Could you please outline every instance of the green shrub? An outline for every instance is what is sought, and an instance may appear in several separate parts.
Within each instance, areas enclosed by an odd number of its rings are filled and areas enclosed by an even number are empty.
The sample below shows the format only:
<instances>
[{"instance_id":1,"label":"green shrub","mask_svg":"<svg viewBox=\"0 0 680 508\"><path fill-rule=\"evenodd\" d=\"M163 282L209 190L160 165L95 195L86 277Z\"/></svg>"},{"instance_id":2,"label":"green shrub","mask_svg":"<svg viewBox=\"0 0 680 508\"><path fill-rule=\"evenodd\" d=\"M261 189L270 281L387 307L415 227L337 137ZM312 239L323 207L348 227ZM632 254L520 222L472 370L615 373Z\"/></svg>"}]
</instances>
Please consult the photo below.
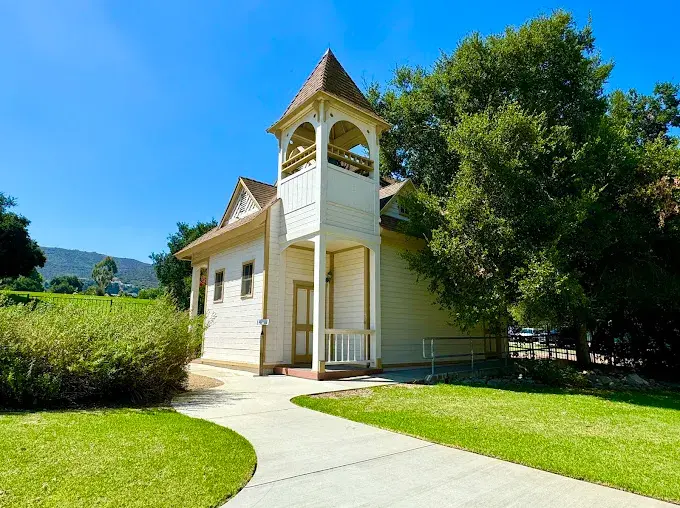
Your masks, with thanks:
<instances>
[{"instance_id":1,"label":"green shrub","mask_svg":"<svg viewBox=\"0 0 680 508\"><path fill-rule=\"evenodd\" d=\"M187 313L179 313L168 300L162 299L149 304L119 308L114 312L101 312L86 306L71 304L58 304L0 305L0 406L28 407L119 402L158 402L166 399L182 386L186 379L185 365L199 354L203 324L199 321L190 319Z\"/></svg>"}]
</instances>

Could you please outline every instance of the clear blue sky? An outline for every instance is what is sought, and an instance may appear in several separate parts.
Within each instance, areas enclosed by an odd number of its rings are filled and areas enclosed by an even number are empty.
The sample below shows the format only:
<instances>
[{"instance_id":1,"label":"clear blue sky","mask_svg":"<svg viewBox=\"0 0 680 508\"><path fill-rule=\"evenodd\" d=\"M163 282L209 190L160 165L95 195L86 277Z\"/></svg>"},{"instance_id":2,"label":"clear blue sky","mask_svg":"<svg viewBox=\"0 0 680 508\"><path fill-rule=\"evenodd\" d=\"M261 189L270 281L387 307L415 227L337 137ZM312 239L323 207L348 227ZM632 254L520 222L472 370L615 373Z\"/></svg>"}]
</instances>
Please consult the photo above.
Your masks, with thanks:
<instances>
[{"instance_id":1,"label":"clear blue sky","mask_svg":"<svg viewBox=\"0 0 680 508\"><path fill-rule=\"evenodd\" d=\"M597 42L604 58L616 61L609 87L650 91L657 80L680 81L680 43L677 37L680 2L676 0L649 2L603 1L516 2L502 1L462 2L391 1L355 2L173 1L65 1L0 0L0 189L20 200L18 210L31 220L30 234L42 245L82 249L148 261L149 252L162 250L177 221L194 222L220 216L239 174L272 182L276 172L276 141L264 131L281 113L329 45L359 86L372 80L386 82L397 64L431 64L442 50L450 52L462 37L475 30L487 35L560 7L570 10L583 25L591 14Z\"/></svg>"}]
</instances>

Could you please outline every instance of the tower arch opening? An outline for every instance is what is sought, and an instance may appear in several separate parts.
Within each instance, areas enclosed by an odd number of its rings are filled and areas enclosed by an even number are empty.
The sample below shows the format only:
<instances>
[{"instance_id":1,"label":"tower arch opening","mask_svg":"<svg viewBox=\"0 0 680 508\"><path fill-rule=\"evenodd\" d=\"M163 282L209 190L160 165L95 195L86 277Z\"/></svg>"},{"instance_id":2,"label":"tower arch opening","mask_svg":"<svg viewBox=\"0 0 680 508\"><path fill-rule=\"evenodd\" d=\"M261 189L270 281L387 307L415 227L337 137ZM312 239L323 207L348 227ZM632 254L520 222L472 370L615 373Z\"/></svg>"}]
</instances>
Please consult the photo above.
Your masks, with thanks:
<instances>
[{"instance_id":1,"label":"tower arch opening","mask_svg":"<svg viewBox=\"0 0 680 508\"><path fill-rule=\"evenodd\" d=\"M314 126L309 122L302 122L295 130L288 141L285 152L285 157L282 168L282 175L284 178L312 166L316 164L316 155L315 150L316 146L315 137L316 136Z\"/></svg>"},{"instance_id":2,"label":"tower arch opening","mask_svg":"<svg viewBox=\"0 0 680 508\"><path fill-rule=\"evenodd\" d=\"M346 120L338 120L333 124L329 130L328 151L328 163L368 177L373 170L373 161L371 157L368 140L360 128L351 122Z\"/></svg>"}]
</instances>

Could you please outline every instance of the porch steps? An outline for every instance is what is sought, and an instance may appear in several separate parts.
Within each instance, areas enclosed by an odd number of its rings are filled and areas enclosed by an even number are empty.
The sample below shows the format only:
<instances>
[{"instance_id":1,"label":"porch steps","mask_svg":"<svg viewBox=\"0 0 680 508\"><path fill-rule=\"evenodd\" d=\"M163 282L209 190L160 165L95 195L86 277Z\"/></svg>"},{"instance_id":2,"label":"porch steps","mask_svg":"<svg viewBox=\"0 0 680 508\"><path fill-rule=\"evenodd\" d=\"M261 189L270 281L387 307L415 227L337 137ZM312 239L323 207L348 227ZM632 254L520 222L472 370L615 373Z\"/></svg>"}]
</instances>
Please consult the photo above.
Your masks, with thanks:
<instances>
[{"instance_id":1,"label":"porch steps","mask_svg":"<svg viewBox=\"0 0 680 508\"><path fill-rule=\"evenodd\" d=\"M273 368L274 374L284 375L289 376L313 380L330 380L343 379L361 376L366 376L380 374L384 370L380 368L355 368L329 369L324 372L317 372L313 371L308 367L293 367L279 366Z\"/></svg>"}]
</instances>

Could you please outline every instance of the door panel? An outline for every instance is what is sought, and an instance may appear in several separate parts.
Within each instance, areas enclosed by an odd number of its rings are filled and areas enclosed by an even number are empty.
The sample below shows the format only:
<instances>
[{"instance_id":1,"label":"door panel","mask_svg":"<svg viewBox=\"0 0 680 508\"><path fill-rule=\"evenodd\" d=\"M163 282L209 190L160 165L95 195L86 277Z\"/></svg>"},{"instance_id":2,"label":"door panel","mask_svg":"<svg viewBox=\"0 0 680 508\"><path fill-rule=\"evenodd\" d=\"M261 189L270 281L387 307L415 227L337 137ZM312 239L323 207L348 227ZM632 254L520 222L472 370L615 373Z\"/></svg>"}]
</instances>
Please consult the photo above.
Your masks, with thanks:
<instances>
[{"instance_id":1,"label":"door panel","mask_svg":"<svg viewBox=\"0 0 680 508\"><path fill-rule=\"evenodd\" d=\"M296 292L297 304L297 309L296 324L307 324L307 296L308 290L305 288L297 288Z\"/></svg>"},{"instance_id":2,"label":"door panel","mask_svg":"<svg viewBox=\"0 0 680 508\"><path fill-rule=\"evenodd\" d=\"M293 312L294 316L293 331L293 338L294 348L293 363L311 363L312 357L313 306L313 286L308 283L295 282L294 287L294 295Z\"/></svg>"},{"instance_id":3,"label":"door panel","mask_svg":"<svg viewBox=\"0 0 680 508\"><path fill-rule=\"evenodd\" d=\"M308 332L304 331L296 331L296 356L301 357L307 356L307 336Z\"/></svg>"}]
</instances>

